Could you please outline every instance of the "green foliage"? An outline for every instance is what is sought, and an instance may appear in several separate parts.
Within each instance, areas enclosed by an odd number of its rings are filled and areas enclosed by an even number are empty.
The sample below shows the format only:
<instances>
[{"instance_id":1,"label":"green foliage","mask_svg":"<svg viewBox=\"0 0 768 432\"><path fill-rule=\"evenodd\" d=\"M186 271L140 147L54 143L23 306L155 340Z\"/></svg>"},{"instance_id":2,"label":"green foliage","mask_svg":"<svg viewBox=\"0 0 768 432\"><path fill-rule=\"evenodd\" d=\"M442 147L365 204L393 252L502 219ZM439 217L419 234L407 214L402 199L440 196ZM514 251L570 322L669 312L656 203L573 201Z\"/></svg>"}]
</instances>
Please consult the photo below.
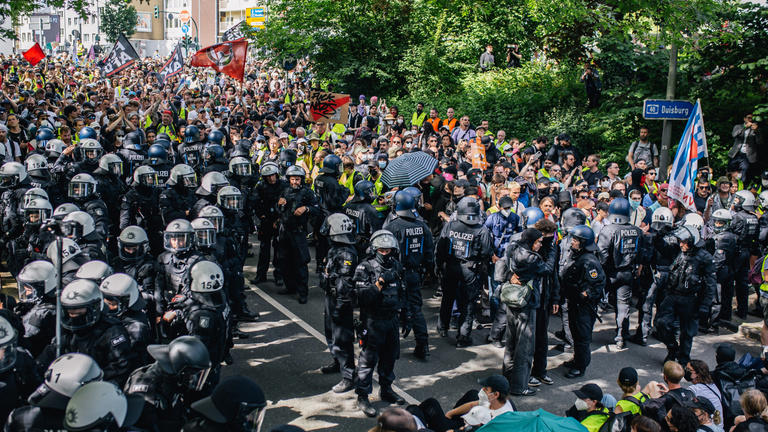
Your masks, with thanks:
<instances>
[{"instance_id":1,"label":"green foliage","mask_svg":"<svg viewBox=\"0 0 768 432\"><path fill-rule=\"evenodd\" d=\"M107 37L108 42L114 43L121 34L130 37L134 34L138 19L136 9L132 6L128 5L124 0L108 0L102 16L102 23L101 27Z\"/></svg>"}]
</instances>

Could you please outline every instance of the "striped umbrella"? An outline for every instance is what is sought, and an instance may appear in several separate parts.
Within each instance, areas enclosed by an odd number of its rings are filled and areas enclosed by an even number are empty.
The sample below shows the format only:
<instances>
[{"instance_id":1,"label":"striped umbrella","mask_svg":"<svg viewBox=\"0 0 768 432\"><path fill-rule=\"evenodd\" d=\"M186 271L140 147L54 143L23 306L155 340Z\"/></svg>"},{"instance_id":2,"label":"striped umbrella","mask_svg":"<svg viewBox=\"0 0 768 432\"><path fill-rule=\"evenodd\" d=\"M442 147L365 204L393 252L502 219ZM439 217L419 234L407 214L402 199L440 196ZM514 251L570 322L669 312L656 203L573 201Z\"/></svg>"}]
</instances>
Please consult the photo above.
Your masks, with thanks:
<instances>
[{"instance_id":1,"label":"striped umbrella","mask_svg":"<svg viewBox=\"0 0 768 432\"><path fill-rule=\"evenodd\" d=\"M438 164L437 160L424 152L418 152L406 153L390 161L382 174L382 181L388 188L401 187L406 187L414 185L429 175L433 173Z\"/></svg>"}]
</instances>

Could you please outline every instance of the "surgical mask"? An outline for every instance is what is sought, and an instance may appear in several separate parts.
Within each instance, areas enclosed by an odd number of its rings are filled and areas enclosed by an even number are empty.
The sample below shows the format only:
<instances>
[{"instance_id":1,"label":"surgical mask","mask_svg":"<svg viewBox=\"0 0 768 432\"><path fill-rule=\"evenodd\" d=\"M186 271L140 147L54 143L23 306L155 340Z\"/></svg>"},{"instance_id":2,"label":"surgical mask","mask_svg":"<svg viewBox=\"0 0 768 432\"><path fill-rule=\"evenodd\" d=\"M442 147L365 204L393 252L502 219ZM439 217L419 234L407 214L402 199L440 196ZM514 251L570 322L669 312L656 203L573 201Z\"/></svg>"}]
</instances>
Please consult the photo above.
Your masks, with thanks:
<instances>
[{"instance_id":1,"label":"surgical mask","mask_svg":"<svg viewBox=\"0 0 768 432\"><path fill-rule=\"evenodd\" d=\"M742 176L741 173L736 173L734 176L734 177L736 180L740 180Z\"/></svg>"},{"instance_id":2,"label":"surgical mask","mask_svg":"<svg viewBox=\"0 0 768 432\"><path fill-rule=\"evenodd\" d=\"M353 135L345 135L345 139L347 142L351 142L353 138Z\"/></svg>"},{"instance_id":3,"label":"surgical mask","mask_svg":"<svg viewBox=\"0 0 768 432\"><path fill-rule=\"evenodd\" d=\"M604 181L602 182L601 183L601 187L604 188L609 188L611 184L610 181Z\"/></svg>"},{"instance_id":4,"label":"surgical mask","mask_svg":"<svg viewBox=\"0 0 768 432\"><path fill-rule=\"evenodd\" d=\"M761 179L762 186L764 187L768 187L768 180L763 179L762 181Z\"/></svg>"},{"instance_id":5,"label":"surgical mask","mask_svg":"<svg viewBox=\"0 0 768 432\"><path fill-rule=\"evenodd\" d=\"M511 213L512 212L508 209L503 209L499 212L505 217L503 218L507 218Z\"/></svg>"},{"instance_id":6,"label":"surgical mask","mask_svg":"<svg viewBox=\"0 0 768 432\"><path fill-rule=\"evenodd\" d=\"M511 159L513 157L513 153L511 152L507 153L505 153L506 158Z\"/></svg>"},{"instance_id":7,"label":"surgical mask","mask_svg":"<svg viewBox=\"0 0 768 432\"><path fill-rule=\"evenodd\" d=\"M413 147L413 143L411 142L406 142L405 145L405 147L409 149Z\"/></svg>"},{"instance_id":8,"label":"surgical mask","mask_svg":"<svg viewBox=\"0 0 768 432\"><path fill-rule=\"evenodd\" d=\"M387 163L386 161L379 161L378 164L379 168L384 169L386 167Z\"/></svg>"},{"instance_id":9,"label":"surgical mask","mask_svg":"<svg viewBox=\"0 0 768 432\"><path fill-rule=\"evenodd\" d=\"M397 119L397 123L399 124L403 124L404 123L404 119Z\"/></svg>"},{"instance_id":10,"label":"surgical mask","mask_svg":"<svg viewBox=\"0 0 768 432\"><path fill-rule=\"evenodd\" d=\"M585 400L580 399L576 399L574 405L578 411L585 411L588 409L588 405Z\"/></svg>"},{"instance_id":11,"label":"surgical mask","mask_svg":"<svg viewBox=\"0 0 768 432\"><path fill-rule=\"evenodd\" d=\"M482 406L488 408L490 407L490 402L487 395L485 391L481 389L478 393L478 400L479 406Z\"/></svg>"},{"instance_id":12,"label":"surgical mask","mask_svg":"<svg viewBox=\"0 0 768 432\"><path fill-rule=\"evenodd\" d=\"M640 203L639 201L630 200L629 202L632 210L636 210L639 207Z\"/></svg>"}]
</instances>

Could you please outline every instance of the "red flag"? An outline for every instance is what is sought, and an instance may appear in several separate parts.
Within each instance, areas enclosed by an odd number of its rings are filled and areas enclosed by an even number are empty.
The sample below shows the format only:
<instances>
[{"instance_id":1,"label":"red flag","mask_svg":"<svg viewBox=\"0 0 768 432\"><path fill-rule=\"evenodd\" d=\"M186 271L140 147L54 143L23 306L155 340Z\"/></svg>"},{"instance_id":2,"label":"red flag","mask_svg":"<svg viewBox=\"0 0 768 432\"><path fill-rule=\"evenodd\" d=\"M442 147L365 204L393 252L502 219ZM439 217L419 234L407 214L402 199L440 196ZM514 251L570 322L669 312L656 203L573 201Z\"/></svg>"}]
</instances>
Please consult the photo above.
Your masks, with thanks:
<instances>
[{"instance_id":1,"label":"red flag","mask_svg":"<svg viewBox=\"0 0 768 432\"><path fill-rule=\"evenodd\" d=\"M23 53L24 58L33 66L34 66L46 57L43 51L38 43L31 47L31 48Z\"/></svg>"},{"instance_id":2,"label":"red flag","mask_svg":"<svg viewBox=\"0 0 768 432\"><path fill-rule=\"evenodd\" d=\"M210 67L242 82L244 73L248 43L245 39L220 43L203 48L194 54L191 59L191 66L204 67Z\"/></svg>"}]
</instances>

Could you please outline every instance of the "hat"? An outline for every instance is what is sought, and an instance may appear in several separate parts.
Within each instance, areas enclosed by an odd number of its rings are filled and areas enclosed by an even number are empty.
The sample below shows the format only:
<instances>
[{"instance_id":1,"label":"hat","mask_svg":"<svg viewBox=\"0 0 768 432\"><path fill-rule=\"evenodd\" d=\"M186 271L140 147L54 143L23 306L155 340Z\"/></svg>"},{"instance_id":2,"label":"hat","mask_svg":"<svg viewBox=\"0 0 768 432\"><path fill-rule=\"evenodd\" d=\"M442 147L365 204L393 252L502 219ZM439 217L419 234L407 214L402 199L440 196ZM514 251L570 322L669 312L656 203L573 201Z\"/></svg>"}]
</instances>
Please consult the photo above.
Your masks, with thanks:
<instances>
[{"instance_id":1,"label":"hat","mask_svg":"<svg viewBox=\"0 0 768 432\"><path fill-rule=\"evenodd\" d=\"M514 204L514 201L508 196L504 196L499 199L498 203L500 208L505 209L511 208Z\"/></svg>"},{"instance_id":2,"label":"hat","mask_svg":"<svg viewBox=\"0 0 768 432\"><path fill-rule=\"evenodd\" d=\"M734 361L736 354L735 350L731 344L726 343L719 345L716 349L716 361L718 365L725 362Z\"/></svg>"},{"instance_id":3,"label":"hat","mask_svg":"<svg viewBox=\"0 0 768 432\"><path fill-rule=\"evenodd\" d=\"M165 115L165 114L173 116L171 115L173 115L172 111L168 110L164 110L164 111L161 113Z\"/></svg>"},{"instance_id":4,"label":"hat","mask_svg":"<svg viewBox=\"0 0 768 432\"><path fill-rule=\"evenodd\" d=\"M660 190L668 190L669 188L669 187L668 183L663 183L659 186Z\"/></svg>"},{"instance_id":5,"label":"hat","mask_svg":"<svg viewBox=\"0 0 768 432\"><path fill-rule=\"evenodd\" d=\"M494 392L498 392L502 394L508 395L510 392L510 388L509 381L503 376L498 374L494 374L487 377L483 379L478 380L478 384L484 387L490 387Z\"/></svg>"},{"instance_id":6,"label":"hat","mask_svg":"<svg viewBox=\"0 0 768 432\"><path fill-rule=\"evenodd\" d=\"M296 143L300 144L305 143L307 143L307 140L306 139L302 137L303 138L298 138L296 141Z\"/></svg>"},{"instance_id":7,"label":"hat","mask_svg":"<svg viewBox=\"0 0 768 432\"><path fill-rule=\"evenodd\" d=\"M638 373L634 368L630 367L624 367L620 372L618 377L618 381L622 384L626 385L630 385L637 384L638 380Z\"/></svg>"},{"instance_id":8,"label":"hat","mask_svg":"<svg viewBox=\"0 0 768 432\"><path fill-rule=\"evenodd\" d=\"M602 192L598 194L597 199L600 200L609 200L610 198L610 194L607 192Z\"/></svg>"},{"instance_id":9,"label":"hat","mask_svg":"<svg viewBox=\"0 0 768 432\"><path fill-rule=\"evenodd\" d=\"M531 249L535 241L542 237L542 233L538 229L532 228L526 228L521 234L519 243L524 246L528 249Z\"/></svg>"},{"instance_id":10,"label":"hat","mask_svg":"<svg viewBox=\"0 0 768 432\"><path fill-rule=\"evenodd\" d=\"M726 183L730 185L731 183L731 182L726 176L722 176L718 178L717 183L717 185L718 189L720 185Z\"/></svg>"},{"instance_id":11,"label":"hat","mask_svg":"<svg viewBox=\"0 0 768 432\"><path fill-rule=\"evenodd\" d=\"M364 100L366 99L365 95L361 94L359 97L359 100Z\"/></svg>"},{"instance_id":12,"label":"hat","mask_svg":"<svg viewBox=\"0 0 768 432\"><path fill-rule=\"evenodd\" d=\"M711 401L704 397L696 397L693 399L685 403L686 407L694 409L699 409L704 411L710 416L715 414L716 410L715 406L713 405Z\"/></svg>"},{"instance_id":13,"label":"hat","mask_svg":"<svg viewBox=\"0 0 768 432\"><path fill-rule=\"evenodd\" d=\"M478 405L473 407L468 413L461 416L464 420L467 425L474 426L480 426L490 422L492 418L491 415L490 409L486 407Z\"/></svg>"},{"instance_id":14,"label":"hat","mask_svg":"<svg viewBox=\"0 0 768 432\"><path fill-rule=\"evenodd\" d=\"M443 130L450 131L450 128L446 125L442 125L437 129L439 130Z\"/></svg>"},{"instance_id":15,"label":"hat","mask_svg":"<svg viewBox=\"0 0 768 432\"><path fill-rule=\"evenodd\" d=\"M309 135L308 139L310 142L314 140L320 141L320 138L318 134L313 132Z\"/></svg>"},{"instance_id":16,"label":"hat","mask_svg":"<svg viewBox=\"0 0 768 432\"><path fill-rule=\"evenodd\" d=\"M279 139L289 139L289 137L288 133L284 132L283 132L279 135Z\"/></svg>"},{"instance_id":17,"label":"hat","mask_svg":"<svg viewBox=\"0 0 768 432\"><path fill-rule=\"evenodd\" d=\"M573 391L576 396L581 399L589 399L598 401L602 401L603 393L599 386L593 383L590 383L583 386L579 389Z\"/></svg>"}]
</instances>

